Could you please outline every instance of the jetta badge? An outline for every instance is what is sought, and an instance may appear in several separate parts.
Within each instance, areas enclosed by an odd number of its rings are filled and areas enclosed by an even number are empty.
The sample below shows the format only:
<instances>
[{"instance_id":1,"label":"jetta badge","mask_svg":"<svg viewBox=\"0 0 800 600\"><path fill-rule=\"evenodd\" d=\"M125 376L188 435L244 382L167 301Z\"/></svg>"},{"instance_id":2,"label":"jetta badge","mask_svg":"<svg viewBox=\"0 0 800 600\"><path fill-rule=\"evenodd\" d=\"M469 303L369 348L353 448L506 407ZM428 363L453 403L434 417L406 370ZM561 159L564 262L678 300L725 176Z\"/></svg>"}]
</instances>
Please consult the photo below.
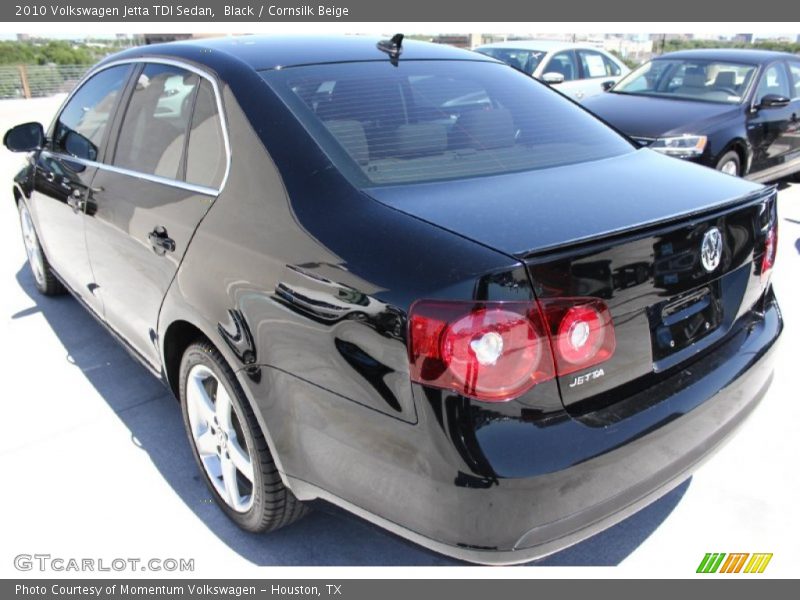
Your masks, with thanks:
<instances>
[{"instance_id":1,"label":"jetta badge","mask_svg":"<svg viewBox=\"0 0 800 600\"><path fill-rule=\"evenodd\" d=\"M722 256L722 235L720 231L717 227L713 227L704 234L701 246L701 261L704 268L707 272L712 272L719 266Z\"/></svg>"}]
</instances>

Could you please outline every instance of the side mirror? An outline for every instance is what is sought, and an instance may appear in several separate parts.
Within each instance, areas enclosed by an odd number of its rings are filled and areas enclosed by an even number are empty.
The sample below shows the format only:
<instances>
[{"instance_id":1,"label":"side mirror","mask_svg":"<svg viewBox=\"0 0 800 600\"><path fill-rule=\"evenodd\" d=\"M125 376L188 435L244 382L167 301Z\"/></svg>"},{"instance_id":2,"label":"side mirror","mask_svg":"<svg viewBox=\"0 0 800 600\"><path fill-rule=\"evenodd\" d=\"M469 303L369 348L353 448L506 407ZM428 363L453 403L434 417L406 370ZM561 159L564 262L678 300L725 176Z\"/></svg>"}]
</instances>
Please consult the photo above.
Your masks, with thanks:
<instances>
[{"instance_id":1,"label":"side mirror","mask_svg":"<svg viewBox=\"0 0 800 600\"><path fill-rule=\"evenodd\" d=\"M563 83L565 81L565 77L562 73L552 72L548 72L543 74L542 81L549 85L555 85Z\"/></svg>"},{"instance_id":2,"label":"side mirror","mask_svg":"<svg viewBox=\"0 0 800 600\"><path fill-rule=\"evenodd\" d=\"M68 154L77 158L94 161L97 159L98 148L87 138L71 129L66 135L63 142L64 148Z\"/></svg>"},{"instance_id":3,"label":"side mirror","mask_svg":"<svg viewBox=\"0 0 800 600\"><path fill-rule=\"evenodd\" d=\"M768 94L761 98L757 108L776 108L788 106L790 99L784 96L776 94Z\"/></svg>"},{"instance_id":4,"label":"side mirror","mask_svg":"<svg viewBox=\"0 0 800 600\"><path fill-rule=\"evenodd\" d=\"M29 152L40 149L44 146L45 140L45 136L43 126L37 122L31 122L18 125L8 130L5 134L3 139L3 143L11 152Z\"/></svg>"},{"instance_id":5,"label":"side mirror","mask_svg":"<svg viewBox=\"0 0 800 600\"><path fill-rule=\"evenodd\" d=\"M604 92L608 92L609 91L614 87L615 83L613 80L608 80L610 81L605 81L601 83L601 87Z\"/></svg>"}]
</instances>

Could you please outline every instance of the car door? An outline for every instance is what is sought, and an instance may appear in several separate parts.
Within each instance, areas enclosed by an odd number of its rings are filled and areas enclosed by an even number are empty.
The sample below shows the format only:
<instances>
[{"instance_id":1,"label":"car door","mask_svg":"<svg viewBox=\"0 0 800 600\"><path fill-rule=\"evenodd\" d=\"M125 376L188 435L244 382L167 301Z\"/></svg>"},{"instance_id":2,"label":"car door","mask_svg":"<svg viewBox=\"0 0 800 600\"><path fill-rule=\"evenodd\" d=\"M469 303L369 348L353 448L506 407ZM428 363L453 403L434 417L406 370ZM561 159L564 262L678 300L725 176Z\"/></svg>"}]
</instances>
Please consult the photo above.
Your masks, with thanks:
<instances>
[{"instance_id":1,"label":"car door","mask_svg":"<svg viewBox=\"0 0 800 600\"><path fill-rule=\"evenodd\" d=\"M791 117L789 127L789 137L791 148L791 155L787 156L787 160L796 161L800 161L800 60L789 60L788 63L791 79L791 102L790 106L791 110ZM800 163L796 166L800 170Z\"/></svg>"},{"instance_id":2,"label":"car door","mask_svg":"<svg viewBox=\"0 0 800 600\"><path fill-rule=\"evenodd\" d=\"M615 82L619 80L622 74L622 70L620 66L603 53L590 49L577 49L577 54L581 77L580 82L580 92L575 92L582 94L578 99L580 100L603 92L603 82Z\"/></svg>"},{"instance_id":3,"label":"car door","mask_svg":"<svg viewBox=\"0 0 800 600\"><path fill-rule=\"evenodd\" d=\"M98 314L102 314L102 302L97 292L85 242L85 214L93 209L92 184L97 168L97 161L101 160L116 107L130 72L130 65L120 65L100 71L84 82L67 101L50 128L47 145L37 158L31 206L41 242L50 263L61 278L84 302Z\"/></svg>"},{"instance_id":4,"label":"car door","mask_svg":"<svg viewBox=\"0 0 800 600\"><path fill-rule=\"evenodd\" d=\"M763 106L763 100L767 94L791 98L790 82L788 70L784 62L778 60L763 69L751 101L751 109L748 116L748 137L753 150L750 174L754 175L767 170L779 170L791 152L792 146L796 144L797 122L797 106L791 102L785 106Z\"/></svg>"},{"instance_id":5,"label":"car door","mask_svg":"<svg viewBox=\"0 0 800 600\"><path fill-rule=\"evenodd\" d=\"M109 143L110 164L98 170L94 182L96 211L87 216L86 232L87 244L96 278L102 291L106 321L137 353L156 369L160 363L155 330L162 300L174 276L195 229L217 196L227 171L228 147L216 86L209 77L192 68L151 61L141 65L134 75L135 84L117 125L118 134Z\"/></svg>"},{"instance_id":6,"label":"car door","mask_svg":"<svg viewBox=\"0 0 800 600\"><path fill-rule=\"evenodd\" d=\"M585 95L582 89L582 83L579 79L579 68L574 50L567 50L552 54L542 71L543 75L550 73L557 73L563 75L564 81L558 84L553 84L554 89L556 89L574 100L579 100Z\"/></svg>"}]
</instances>

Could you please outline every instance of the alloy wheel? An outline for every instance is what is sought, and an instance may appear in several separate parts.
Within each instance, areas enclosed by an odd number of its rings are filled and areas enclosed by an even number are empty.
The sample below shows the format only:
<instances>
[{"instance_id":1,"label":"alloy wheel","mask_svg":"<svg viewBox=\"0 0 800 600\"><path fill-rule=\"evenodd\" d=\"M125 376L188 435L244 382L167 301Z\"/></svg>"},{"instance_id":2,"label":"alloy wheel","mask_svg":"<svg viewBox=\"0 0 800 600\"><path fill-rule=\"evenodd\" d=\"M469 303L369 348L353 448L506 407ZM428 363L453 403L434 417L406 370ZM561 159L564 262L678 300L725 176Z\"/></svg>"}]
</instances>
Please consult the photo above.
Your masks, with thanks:
<instances>
[{"instance_id":1,"label":"alloy wheel","mask_svg":"<svg viewBox=\"0 0 800 600\"><path fill-rule=\"evenodd\" d=\"M187 410L193 442L209 480L225 503L237 512L247 512L253 504L254 473L252 456L241 429L241 421L226 389L211 369L203 365L195 365L188 373L186 387Z\"/></svg>"},{"instance_id":2,"label":"alloy wheel","mask_svg":"<svg viewBox=\"0 0 800 600\"><path fill-rule=\"evenodd\" d=\"M735 160L727 160L724 164L720 166L719 170L724 173L730 175L734 176L738 176L738 166Z\"/></svg>"},{"instance_id":3,"label":"alloy wheel","mask_svg":"<svg viewBox=\"0 0 800 600\"><path fill-rule=\"evenodd\" d=\"M20 219L23 239L27 256L31 269L36 280L41 286L45 286L45 271L44 258L42 252L29 210L20 200Z\"/></svg>"}]
</instances>

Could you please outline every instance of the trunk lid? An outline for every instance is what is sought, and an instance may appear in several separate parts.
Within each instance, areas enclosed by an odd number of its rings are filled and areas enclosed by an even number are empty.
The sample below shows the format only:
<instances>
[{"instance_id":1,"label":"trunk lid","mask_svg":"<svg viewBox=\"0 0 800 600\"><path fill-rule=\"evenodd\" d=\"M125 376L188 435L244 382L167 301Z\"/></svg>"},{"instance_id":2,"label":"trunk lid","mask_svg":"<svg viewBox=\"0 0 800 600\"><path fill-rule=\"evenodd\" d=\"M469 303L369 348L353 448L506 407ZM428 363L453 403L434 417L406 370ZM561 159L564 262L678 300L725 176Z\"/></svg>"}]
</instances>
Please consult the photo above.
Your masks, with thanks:
<instances>
[{"instance_id":1,"label":"trunk lid","mask_svg":"<svg viewBox=\"0 0 800 600\"><path fill-rule=\"evenodd\" d=\"M522 260L526 265L538 297L596 297L605 300L613 319L617 344L613 358L600 365L558 379L563 403L569 412L585 412L617 401L690 362L692 358L726 338L763 296L764 286L760 276L760 259L764 252L767 230L776 218L775 190L644 150L621 157L582 165L474 180L368 190L380 201ZM707 238L715 238L719 231L720 253L710 252L705 264L701 253Z\"/></svg>"},{"instance_id":2,"label":"trunk lid","mask_svg":"<svg viewBox=\"0 0 800 600\"><path fill-rule=\"evenodd\" d=\"M723 175L705 167L668 157L647 149L640 149L614 158L535 171L440 182L371 188L364 190L373 198L396 209L510 255L521 257L573 244L611 236L703 213L762 192L763 186L737 178Z\"/></svg>"},{"instance_id":3,"label":"trunk lid","mask_svg":"<svg viewBox=\"0 0 800 600\"><path fill-rule=\"evenodd\" d=\"M760 270L768 229L777 219L774 190L766 189L767 195L751 197L739 204L723 206L716 210L615 238L531 257L525 261L539 298L591 296L604 299L612 315L617 344L613 357L597 367L560 378L559 384L563 403L567 408L585 412L622 400L630 393L637 392L678 369L686 368L692 359L726 339L742 323L758 313L758 306L766 291ZM721 249L717 266L702 257L706 239L715 237L714 230L720 233Z\"/></svg>"}]
</instances>

